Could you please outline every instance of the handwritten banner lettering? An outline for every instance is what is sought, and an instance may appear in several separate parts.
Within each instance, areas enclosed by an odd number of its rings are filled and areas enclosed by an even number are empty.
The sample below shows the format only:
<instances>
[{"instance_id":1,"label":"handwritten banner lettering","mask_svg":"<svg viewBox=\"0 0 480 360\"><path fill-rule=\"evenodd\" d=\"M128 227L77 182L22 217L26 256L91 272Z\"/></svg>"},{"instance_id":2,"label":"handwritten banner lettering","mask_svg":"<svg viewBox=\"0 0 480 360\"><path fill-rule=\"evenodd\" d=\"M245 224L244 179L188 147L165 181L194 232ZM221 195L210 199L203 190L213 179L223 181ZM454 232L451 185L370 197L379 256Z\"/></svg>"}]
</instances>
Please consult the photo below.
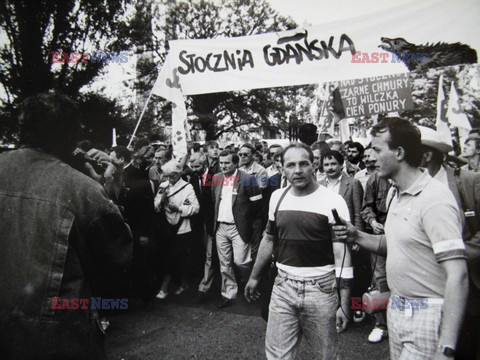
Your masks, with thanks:
<instances>
[{"instance_id":1,"label":"handwritten banner lettering","mask_svg":"<svg viewBox=\"0 0 480 360\"><path fill-rule=\"evenodd\" d=\"M412 89L409 78L407 74L400 74L396 75L387 75L353 80L341 81L339 86L340 94L345 111L345 117L351 117L368 116L381 113L396 112L413 109Z\"/></svg>"}]
</instances>

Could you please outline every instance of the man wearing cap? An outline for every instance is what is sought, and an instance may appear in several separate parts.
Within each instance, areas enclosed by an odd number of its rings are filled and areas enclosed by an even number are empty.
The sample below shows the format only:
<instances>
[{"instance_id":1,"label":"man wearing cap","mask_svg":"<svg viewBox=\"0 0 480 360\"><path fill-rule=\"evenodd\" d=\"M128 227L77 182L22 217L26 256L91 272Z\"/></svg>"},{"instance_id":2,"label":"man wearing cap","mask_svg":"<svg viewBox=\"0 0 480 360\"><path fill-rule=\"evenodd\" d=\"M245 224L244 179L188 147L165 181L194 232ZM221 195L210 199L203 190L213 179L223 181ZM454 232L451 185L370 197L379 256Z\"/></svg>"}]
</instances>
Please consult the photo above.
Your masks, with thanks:
<instances>
[{"instance_id":1,"label":"man wearing cap","mask_svg":"<svg viewBox=\"0 0 480 360\"><path fill-rule=\"evenodd\" d=\"M419 126L422 137L422 142L423 158L421 166L426 167L431 176L448 186L452 192L456 200L462 216L463 224L463 239L466 243L466 251L471 278L469 300L467 307L467 314L464 329L469 331L460 338L461 351L466 347L471 347L473 342L477 347L480 340L478 336L480 328L480 285L480 274L478 266L471 268L475 259L474 253L480 244L480 174L469 171L457 169L456 170L444 165L443 161L447 153L452 150L452 146L442 141L440 136L437 131L423 126ZM475 334L476 338L470 336Z\"/></svg>"},{"instance_id":2,"label":"man wearing cap","mask_svg":"<svg viewBox=\"0 0 480 360\"><path fill-rule=\"evenodd\" d=\"M468 163L465 167L465 169L477 172L480 170L480 135L476 134L472 134L466 139L462 155L463 158L467 159Z\"/></svg>"}]
</instances>

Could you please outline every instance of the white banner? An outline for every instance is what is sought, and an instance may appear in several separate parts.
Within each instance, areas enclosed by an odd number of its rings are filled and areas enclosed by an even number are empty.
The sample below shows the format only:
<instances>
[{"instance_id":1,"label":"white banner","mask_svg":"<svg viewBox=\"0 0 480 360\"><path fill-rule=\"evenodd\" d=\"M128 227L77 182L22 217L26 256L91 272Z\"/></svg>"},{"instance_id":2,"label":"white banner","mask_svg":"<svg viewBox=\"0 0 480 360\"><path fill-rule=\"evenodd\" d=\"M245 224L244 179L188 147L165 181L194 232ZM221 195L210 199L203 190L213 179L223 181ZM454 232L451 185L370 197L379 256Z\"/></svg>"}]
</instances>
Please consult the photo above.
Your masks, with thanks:
<instances>
[{"instance_id":1,"label":"white banner","mask_svg":"<svg viewBox=\"0 0 480 360\"><path fill-rule=\"evenodd\" d=\"M175 103L179 118L173 122L186 121L186 113L180 104L183 95L189 95L328 82L404 73L414 69L417 65L433 61L436 54L435 43L442 42L449 44L460 42L474 49L479 48L479 38L477 34L477 20L480 15L480 2L475 0L450 1L444 0L426 0L402 5L367 16L362 16L325 25L282 32L232 38L221 38L198 40L177 40L169 42L170 51L153 90L154 94L162 96ZM408 47L408 56L403 55ZM457 19L453 25L450 19ZM403 56L397 56L401 50Z\"/></svg>"}]
</instances>

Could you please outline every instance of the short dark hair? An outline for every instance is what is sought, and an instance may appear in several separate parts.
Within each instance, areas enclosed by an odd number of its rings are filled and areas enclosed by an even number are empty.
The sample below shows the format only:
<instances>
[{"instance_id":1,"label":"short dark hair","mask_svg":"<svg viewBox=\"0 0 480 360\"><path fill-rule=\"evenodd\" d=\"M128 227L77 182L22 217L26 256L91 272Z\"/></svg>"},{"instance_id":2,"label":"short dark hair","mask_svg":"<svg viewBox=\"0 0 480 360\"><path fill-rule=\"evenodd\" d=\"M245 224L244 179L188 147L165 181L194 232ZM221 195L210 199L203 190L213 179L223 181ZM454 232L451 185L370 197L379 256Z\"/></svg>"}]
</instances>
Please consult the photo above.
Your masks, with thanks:
<instances>
[{"instance_id":1,"label":"short dark hair","mask_svg":"<svg viewBox=\"0 0 480 360\"><path fill-rule=\"evenodd\" d=\"M238 165L239 161L239 157L234 151L228 150L223 150L219 155L219 157L223 157L230 156L231 154L232 158L232 162L236 165Z\"/></svg>"},{"instance_id":2,"label":"short dark hair","mask_svg":"<svg viewBox=\"0 0 480 360\"><path fill-rule=\"evenodd\" d=\"M298 139L309 146L317 140L317 126L311 123L308 123L301 125L298 131Z\"/></svg>"},{"instance_id":3,"label":"short dark hair","mask_svg":"<svg viewBox=\"0 0 480 360\"><path fill-rule=\"evenodd\" d=\"M203 146L200 143L196 142L194 143L193 143L192 147L194 152L199 152L201 147Z\"/></svg>"},{"instance_id":4,"label":"short dark hair","mask_svg":"<svg viewBox=\"0 0 480 360\"><path fill-rule=\"evenodd\" d=\"M20 141L22 144L40 148L49 153L62 157L69 156L74 149L77 141L77 137L80 131L80 120L78 107L76 103L65 95L55 92L50 93L43 93L27 98L22 104L19 117L20 133Z\"/></svg>"},{"instance_id":5,"label":"short dark hair","mask_svg":"<svg viewBox=\"0 0 480 360\"><path fill-rule=\"evenodd\" d=\"M131 152L124 146L117 146L112 149L112 151L116 153L117 158L119 157L123 157L125 162L128 163L130 162L131 158Z\"/></svg>"},{"instance_id":6,"label":"short dark hair","mask_svg":"<svg viewBox=\"0 0 480 360\"><path fill-rule=\"evenodd\" d=\"M91 141L89 140L82 140L77 143L77 148L81 149L82 151L86 152L90 151L94 147Z\"/></svg>"},{"instance_id":7,"label":"short dark hair","mask_svg":"<svg viewBox=\"0 0 480 360\"><path fill-rule=\"evenodd\" d=\"M282 152L281 157L282 166L284 163L284 158L287 151L293 148L300 149L304 149L308 154L310 162L313 163L314 159L313 153L309 146L303 143L297 142L289 144Z\"/></svg>"},{"instance_id":8,"label":"short dark hair","mask_svg":"<svg viewBox=\"0 0 480 360\"><path fill-rule=\"evenodd\" d=\"M148 138L144 137L136 140L134 146L134 150L137 151L144 147L149 145L150 144L150 140Z\"/></svg>"},{"instance_id":9,"label":"short dark hair","mask_svg":"<svg viewBox=\"0 0 480 360\"><path fill-rule=\"evenodd\" d=\"M205 145L207 148L212 147L219 148L219 146L218 142L213 140L210 140L206 142Z\"/></svg>"},{"instance_id":10,"label":"short dark hair","mask_svg":"<svg viewBox=\"0 0 480 360\"><path fill-rule=\"evenodd\" d=\"M240 146L240 149L245 147L246 148L250 149L252 154L252 155L257 151L256 148L252 145L248 143L245 143Z\"/></svg>"},{"instance_id":11,"label":"short dark hair","mask_svg":"<svg viewBox=\"0 0 480 360\"><path fill-rule=\"evenodd\" d=\"M263 144L260 142L255 142L254 147L257 151L259 151L263 150Z\"/></svg>"},{"instance_id":12,"label":"short dark hair","mask_svg":"<svg viewBox=\"0 0 480 360\"><path fill-rule=\"evenodd\" d=\"M360 155L361 156L362 156L364 151L364 147L361 143L357 142L352 142L350 143L349 143L347 148L356 148Z\"/></svg>"},{"instance_id":13,"label":"short dark hair","mask_svg":"<svg viewBox=\"0 0 480 360\"><path fill-rule=\"evenodd\" d=\"M382 133L388 131L390 135L390 140L388 143L389 148L393 150L399 147L403 148L405 152L405 160L410 166L417 167L421 164L423 154L421 142L421 134L419 129L408 121L408 120L396 117L387 117L383 119L376 125L372 128L371 135L375 137Z\"/></svg>"},{"instance_id":14,"label":"short dark hair","mask_svg":"<svg viewBox=\"0 0 480 360\"><path fill-rule=\"evenodd\" d=\"M311 146L312 152L316 150L320 150L321 153L323 153L327 151L330 151L330 146L324 141L315 141Z\"/></svg>"},{"instance_id":15,"label":"short dark hair","mask_svg":"<svg viewBox=\"0 0 480 360\"><path fill-rule=\"evenodd\" d=\"M321 161L322 168L325 159L333 158L336 159L340 166L342 166L344 163L344 159L340 152L339 152L335 150L331 150L322 154Z\"/></svg>"}]
</instances>

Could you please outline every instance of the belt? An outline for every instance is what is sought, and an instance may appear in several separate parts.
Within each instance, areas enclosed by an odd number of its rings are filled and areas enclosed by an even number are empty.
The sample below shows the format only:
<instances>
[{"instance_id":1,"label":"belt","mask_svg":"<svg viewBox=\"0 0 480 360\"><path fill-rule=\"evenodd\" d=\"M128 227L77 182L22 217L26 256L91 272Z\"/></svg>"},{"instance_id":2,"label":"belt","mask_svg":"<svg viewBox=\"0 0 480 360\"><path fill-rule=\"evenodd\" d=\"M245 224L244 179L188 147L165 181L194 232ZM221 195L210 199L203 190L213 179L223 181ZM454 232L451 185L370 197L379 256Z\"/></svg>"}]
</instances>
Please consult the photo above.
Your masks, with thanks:
<instances>
[{"instance_id":1,"label":"belt","mask_svg":"<svg viewBox=\"0 0 480 360\"><path fill-rule=\"evenodd\" d=\"M235 223L231 223L218 221L219 224L234 225L235 225Z\"/></svg>"},{"instance_id":2,"label":"belt","mask_svg":"<svg viewBox=\"0 0 480 360\"><path fill-rule=\"evenodd\" d=\"M332 271L322 275L313 277L307 277L293 276L288 274L284 271L280 269L278 269L278 275L284 279L288 280L312 285L317 283L319 281L326 280L330 278L330 277L334 277L335 273L332 269Z\"/></svg>"},{"instance_id":3,"label":"belt","mask_svg":"<svg viewBox=\"0 0 480 360\"><path fill-rule=\"evenodd\" d=\"M393 297L391 298L396 297L402 300L400 301L407 302L423 301L426 303L430 305L443 305L444 303L444 299L442 298L407 298L399 296L391 296Z\"/></svg>"}]
</instances>

